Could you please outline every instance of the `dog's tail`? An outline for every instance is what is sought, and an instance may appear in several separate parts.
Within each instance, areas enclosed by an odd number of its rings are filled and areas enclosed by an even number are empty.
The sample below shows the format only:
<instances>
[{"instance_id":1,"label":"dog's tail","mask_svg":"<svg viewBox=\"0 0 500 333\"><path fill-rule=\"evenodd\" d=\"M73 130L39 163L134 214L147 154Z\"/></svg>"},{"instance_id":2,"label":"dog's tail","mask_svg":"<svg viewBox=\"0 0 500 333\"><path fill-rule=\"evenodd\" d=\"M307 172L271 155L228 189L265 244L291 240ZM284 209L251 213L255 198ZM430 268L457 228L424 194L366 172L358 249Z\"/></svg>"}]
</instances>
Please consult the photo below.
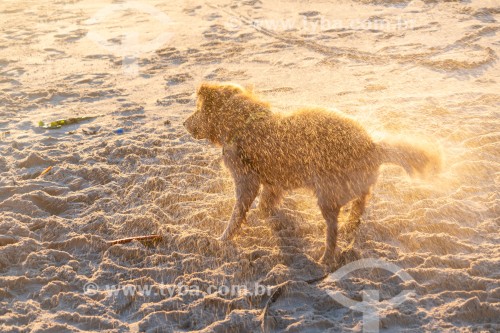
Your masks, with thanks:
<instances>
[{"instance_id":1,"label":"dog's tail","mask_svg":"<svg viewBox=\"0 0 500 333\"><path fill-rule=\"evenodd\" d=\"M436 149L427 145L401 140L383 140L377 144L380 152L380 160L381 164L386 163L395 164L403 167L410 176L420 175L425 177L426 176L437 173L441 170L442 164L441 153Z\"/></svg>"}]
</instances>

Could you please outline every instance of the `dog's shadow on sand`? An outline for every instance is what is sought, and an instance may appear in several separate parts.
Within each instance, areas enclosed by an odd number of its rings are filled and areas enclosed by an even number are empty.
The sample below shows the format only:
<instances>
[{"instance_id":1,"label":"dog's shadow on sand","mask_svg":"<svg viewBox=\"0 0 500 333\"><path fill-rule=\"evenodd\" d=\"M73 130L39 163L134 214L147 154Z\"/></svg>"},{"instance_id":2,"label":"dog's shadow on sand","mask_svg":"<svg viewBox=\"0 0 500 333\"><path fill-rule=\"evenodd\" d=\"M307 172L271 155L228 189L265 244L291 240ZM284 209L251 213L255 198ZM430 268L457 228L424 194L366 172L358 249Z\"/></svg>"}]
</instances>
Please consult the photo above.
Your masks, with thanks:
<instances>
[{"instance_id":1,"label":"dog's shadow on sand","mask_svg":"<svg viewBox=\"0 0 500 333\"><path fill-rule=\"evenodd\" d=\"M298 210L294 201L292 200L288 200L271 216L265 218L263 222L267 224L272 231L277 246L286 266L293 265L294 261L293 258L299 256L304 260L309 261L310 264L315 266L318 265L316 260L320 258L313 258L309 255L307 255L305 249L307 249L310 245L307 239L308 234L307 225L304 217Z\"/></svg>"},{"instance_id":2,"label":"dog's shadow on sand","mask_svg":"<svg viewBox=\"0 0 500 333\"><path fill-rule=\"evenodd\" d=\"M291 268L307 267L315 271L331 272L350 262L360 259L360 253L354 249L354 243L356 239L356 234L345 234L340 227L339 232L338 245L340 250L338 256L334 262L324 265L320 263L320 257L323 251L323 245L320 250L311 252L306 250L312 246L310 242L311 237L314 230L311 230L310 225L294 200L285 200L284 204L280 207L274 215L263 219L262 222L267 224L271 228L282 258L283 258L283 264ZM322 236L325 231L321 231Z\"/></svg>"}]
</instances>

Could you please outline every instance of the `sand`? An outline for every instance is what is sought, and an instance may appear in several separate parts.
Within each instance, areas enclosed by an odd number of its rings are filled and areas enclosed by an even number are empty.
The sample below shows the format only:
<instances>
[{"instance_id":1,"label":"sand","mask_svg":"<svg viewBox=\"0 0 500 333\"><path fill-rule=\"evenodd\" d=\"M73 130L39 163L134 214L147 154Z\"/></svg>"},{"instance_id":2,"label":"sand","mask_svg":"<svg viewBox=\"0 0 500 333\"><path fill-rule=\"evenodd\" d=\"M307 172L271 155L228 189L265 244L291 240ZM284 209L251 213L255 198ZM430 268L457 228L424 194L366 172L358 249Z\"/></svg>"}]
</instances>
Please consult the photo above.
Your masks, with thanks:
<instances>
[{"instance_id":1,"label":"sand","mask_svg":"<svg viewBox=\"0 0 500 333\"><path fill-rule=\"evenodd\" d=\"M328 295L336 291L360 302L363 289L379 290L382 299L390 299L402 290L413 290L404 303L380 310L380 332L458 331L500 331L500 183L499 4L495 1L452 2L436 1L229 1L217 0L204 4L193 1L152 1L137 3L98 1L43 1L1 1L0 13L0 332L146 331L151 332L259 332L262 328L276 332L363 331L363 313L343 306ZM323 250L324 222L312 196L304 190L288 194L278 218L262 219L253 208L239 236L229 245L217 241L230 215L234 200L232 179L221 163L221 149L191 138L181 124L195 107L194 90L203 81L234 81L255 87L256 93L272 103L275 112L287 112L301 106L315 105L339 110L359 120L375 138L398 134L434 142L444 153L444 172L428 180L411 180L399 167L385 166L354 242L344 234L339 235L345 263L373 257L396 265L413 278L408 283L382 269L363 269L341 279L306 283L329 272L317 262ZM99 118L53 130L38 129L38 122L99 114ZM129 243L110 246L108 240L159 233L164 238L157 244ZM265 294L253 292L228 293L220 286L255 285L268 287ZM152 287L152 292L127 293L119 286ZM279 289L281 293L262 313L270 293ZM106 286L117 286L118 292L107 292Z\"/></svg>"}]
</instances>

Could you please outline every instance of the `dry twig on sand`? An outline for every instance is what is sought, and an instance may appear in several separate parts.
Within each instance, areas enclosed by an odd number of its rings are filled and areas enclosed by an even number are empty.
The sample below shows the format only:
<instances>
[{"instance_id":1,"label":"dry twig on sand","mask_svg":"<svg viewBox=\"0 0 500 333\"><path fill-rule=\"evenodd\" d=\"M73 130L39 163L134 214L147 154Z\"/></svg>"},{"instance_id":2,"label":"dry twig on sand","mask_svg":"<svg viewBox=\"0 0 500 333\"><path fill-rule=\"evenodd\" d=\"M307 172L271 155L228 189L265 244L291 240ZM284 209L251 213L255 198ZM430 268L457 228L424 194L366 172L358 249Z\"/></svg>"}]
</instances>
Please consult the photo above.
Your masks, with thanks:
<instances>
[{"instance_id":1,"label":"dry twig on sand","mask_svg":"<svg viewBox=\"0 0 500 333\"><path fill-rule=\"evenodd\" d=\"M146 246L156 246L163 238L163 236L159 235L148 235L146 236L137 236L125 238L120 239L106 242L110 245L110 246L118 244L124 244L129 243L135 240L139 241L141 243Z\"/></svg>"},{"instance_id":2,"label":"dry twig on sand","mask_svg":"<svg viewBox=\"0 0 500 333\"><path fill-rule=\"evenodd\" d=\"M52 170L52 166L50 166L43 171L41 173L39 176L39 177L43 177L44 175L48 173Z\"/></svg>"}]
</instances>

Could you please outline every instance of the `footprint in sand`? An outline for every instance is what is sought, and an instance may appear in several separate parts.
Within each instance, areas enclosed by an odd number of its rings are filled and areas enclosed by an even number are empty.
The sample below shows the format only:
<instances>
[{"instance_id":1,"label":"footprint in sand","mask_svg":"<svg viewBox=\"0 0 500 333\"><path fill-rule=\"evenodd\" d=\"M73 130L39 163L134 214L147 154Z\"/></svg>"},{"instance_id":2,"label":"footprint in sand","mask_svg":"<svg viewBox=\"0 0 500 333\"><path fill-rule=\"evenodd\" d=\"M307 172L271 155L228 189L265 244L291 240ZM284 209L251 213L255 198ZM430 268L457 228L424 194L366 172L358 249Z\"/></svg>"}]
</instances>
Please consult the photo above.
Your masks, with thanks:
<instances>
[{"instance_id":1,"label":"footprint in sand","mask_svg":"<svg viewBox=\"0 0 500 333\"><path fill-rule=\"evenodd\" d=\"M320 15L321 13L317 11L304 11L306 12L302 12L298 14L306 17L314 17Z\"/></svg>"},{"instance_id":2,"label":"footprint in sand","mask_svg":"<svg viewBox=\"0 0 500 333\"><path fill-rule=\"evenodd\" d=\"M98 86L102 85L105 81L105 79L107 79L111 77L111 75L106 73L102 73L98 74L73 74L65 77L65 80L72 83L72 84L81 85L88 85L92 86L93 85Z\"/></svg>"},{"instance_id":3,"label":"footprint in sand","mask_svg":"<svg viewBox=\"0 0 500 333\"><path fill-rule=\"evenodd\" d=\"M452 71L457 70L470 70L478 68L482 66L492 64L496 58L496 52L491 48L474 45L473 46L465 47L452 48L436 55L430 57L421 61L421 64L432 68L438 70Z\"/></svg>"},{"instance_id":4,"label":"footprint in sand","mask_svg":"<svg viewBox=\"0 0 500 333\"><path fill-rule=\"evenodd\" d=\"M202 6L201 5L197 5L199 6L190 7L183 9L183 13L185 13L191 16L195 16L196 15L198 10L202 8Z\"/></svg>"},{"instance_id":5,"label":"footprint in sand","mask_svg":"<svg viewBox=\"0 0 500 333\"><path fill-rule=\"evenodd\" d=\"M184 83L187 81L192 79L193 77L188 73L182 73L174 75L168 77L167 80L167 84L168 86L172 86Z\"/></svg>"},{"instance_id":6,"label":"footprint in sand","mask_svg":"<svg viewBox=\"0 0 500 333\"><path fill-rule=\"evenodd\" d=\"M242 70L233 71L229 71L223 68L218 68L206 75L205 74L205 79L208 80L232 81L235 81L244 79L248 79L250 78L248 74L246 74L246 71Z\"/></svg>"},{"instance_id":7,"label":"footprint in sand","mask_svg":"<svg viewBox=\"0 0 500 333\"><path fill-rule=\"evenodd\" d=\"M56 37L58 41L62 41L68 43L72 43L77 41L87 35L88 31L84 29L79 29L66 33L56 34L55 37Z\"/></svg>"},{"instance_id":8,"label":"footprint in sand","mask_svg":"<svg viewBox=\"0 0 500 333\"><path fill-rule=\"evenodd\" d=\"M157 100L156 104L158 105L165 106L169 106L175 103L182 104L187 104L193 102L193 98L192 93L178 93L180 94L176 94L168 96L160 100Z\"/></svg>"},{"instance_id":9,"label":"footprint in sand","mask_svg":"<svg viewBox=\"0 0 500 333\"><path fill-rule=\"evenodd\" d=\"M264 90L259 91L262 93L274 93L289 92L295 90L291 87L280 87L276 88Z\"/></svg>"},{"instance_id":10,"label":"footprint in sand","mask_svg":"<svg viewBox=\"0 0 500 333\"><path fill-rule=\"evenodd\" d=\"M20 67L14 67L16 68L9 69L5 71L1 72L0 71L0 76L15 77L19 77L23 75L26 71L24 68Z\"/></svg>"},{"instance_id":11,"label":"footprint in sand","mask_svg":"<svg viewBox=\"0 0 500 333\"><path fill-rule=\"evenodd\" d=\"M188 62L189 60L183 53L174 47L166 47L168 48L161 49L156 51L156 53L160 58L160 60L164 63L171 65L179 65Z\"/></svg>"}]
</instances>

